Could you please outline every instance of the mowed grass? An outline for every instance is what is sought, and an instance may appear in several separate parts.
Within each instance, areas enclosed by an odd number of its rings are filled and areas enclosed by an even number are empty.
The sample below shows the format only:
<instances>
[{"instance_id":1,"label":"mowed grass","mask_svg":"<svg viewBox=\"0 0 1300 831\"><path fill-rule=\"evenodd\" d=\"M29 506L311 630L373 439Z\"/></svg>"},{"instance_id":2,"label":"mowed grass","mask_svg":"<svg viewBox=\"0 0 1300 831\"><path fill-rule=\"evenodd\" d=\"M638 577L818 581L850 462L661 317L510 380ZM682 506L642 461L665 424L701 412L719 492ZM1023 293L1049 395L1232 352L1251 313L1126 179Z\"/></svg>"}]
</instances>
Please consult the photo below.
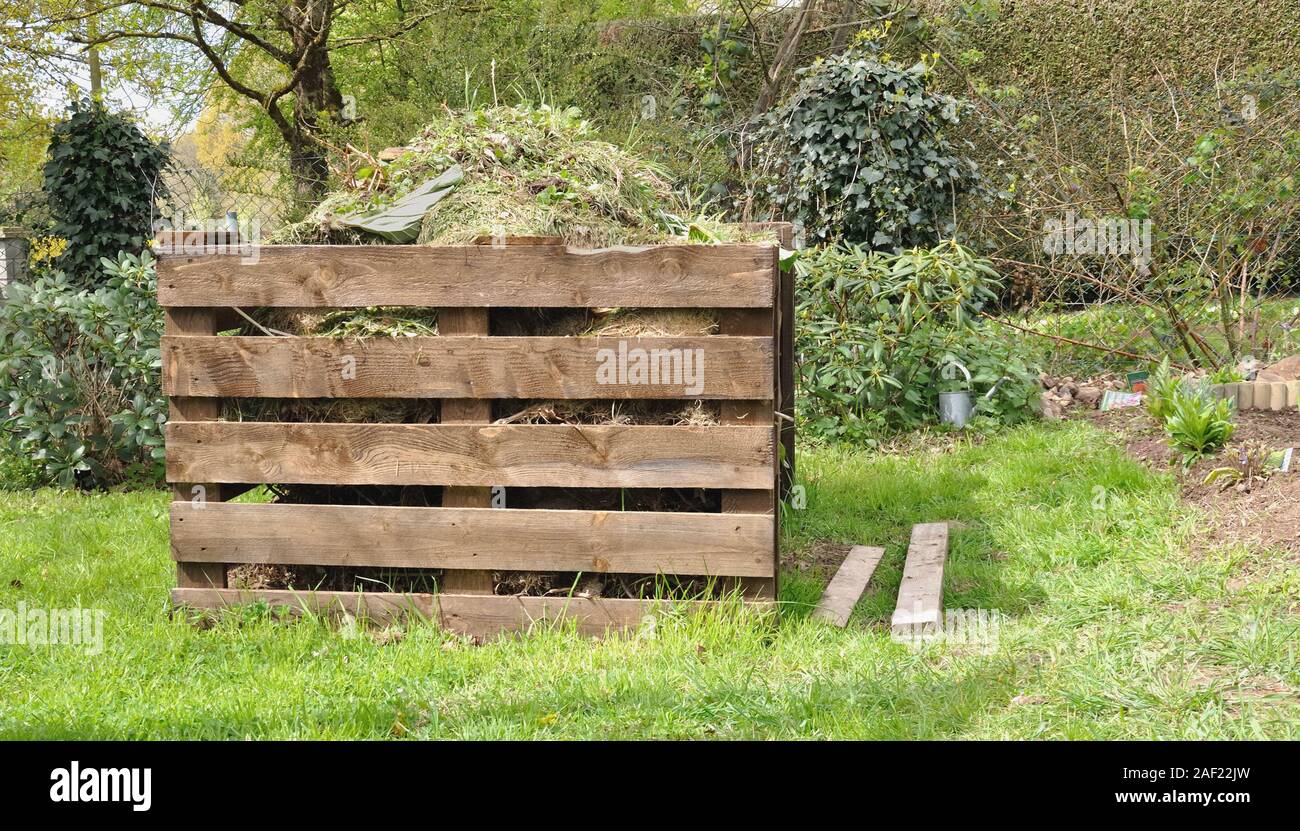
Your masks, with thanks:
<instances>
[{"instance_id":1,"label":"mowed grass","mask_svg":"<svg viewBox=\"0 0 1300 831\"><path fill-rule=\"evenodd\" d=\"M312 619L282 623L264 610L226 614L213 628L198 628L167 612L167 591L173 583L163 493L77 495L52 491L0 493L0 608L81 606L105 610L105 651L95 656L75 647L0 645L0 738L1300 738L1295 604L1300 592L1295 563L1276 553L1240 549L1191 554L1198 518L1178 503L1174 482L1127 460L1088 424L1028 425L978 444L960 443L900 456L834 451L808 451L800 459L808 506L787 514L786 543L792 559L779 620L757 620L730 607L702 616L667 615L630 637L594 642L557 627L478 647L419 622L385 633ZM912 522L956 520L946 582L946 606L999 611L1003 618L993 648L934 643L917 652L891 640L887 628ZM845 631L807 620L825 577L804 566L817 541L886 544L887 556Z\"/></svg>"}]
</instances>

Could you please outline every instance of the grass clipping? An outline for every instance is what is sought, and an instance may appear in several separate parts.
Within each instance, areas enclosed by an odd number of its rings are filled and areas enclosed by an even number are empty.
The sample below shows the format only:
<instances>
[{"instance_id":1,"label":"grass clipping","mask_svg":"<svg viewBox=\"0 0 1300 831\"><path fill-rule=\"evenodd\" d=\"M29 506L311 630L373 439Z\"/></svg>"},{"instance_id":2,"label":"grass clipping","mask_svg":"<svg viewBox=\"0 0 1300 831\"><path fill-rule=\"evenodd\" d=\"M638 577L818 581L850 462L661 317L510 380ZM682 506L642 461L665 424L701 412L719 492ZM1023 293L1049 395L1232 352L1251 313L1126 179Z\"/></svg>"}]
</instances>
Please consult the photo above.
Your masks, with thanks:
<instances>
[{"instance_id":1,"label":"grass clipping","mask_svg":"<svg viewBox=\"0 0 1300 831\"><path fill-rule=\"evenodd\" d=\"M381 209L457 164L463 169L465 179L425 216L416 242L431 245L469 244L494 237L555 237L574 247L598 248L619 245L751 241L760 235L711 219L684 220L688 212L661 167L612 143L598 140L592 127L575 108L561 109L521 105L464 111L444 110L443 115L426 126L391 163L364 166L304 219L276 234L276 241L292 243L363 243L375 240L336 222L338 216Z\"/></svg>"},{"instance_id":2,"label":"grass clipping","mask_svg":"<svg viewBox=\"0 0 1300 831\"><path fill-rule=\"evenodd\" d=\"M413 138L397 157L386 165L376 160L353 172L304 219L277 232L272 242L299 244L382 244L383 240L337 223L337 217L382 209L454 165L462 167L464 180L423 217L417 243L432 245L472 244L500 238L552 238L576 248L596 248L624 245L773 241L770 232L754 231L706 217L682 219L690 213L660 166L616 145L596 138L592 125L574 108L520 105L461 111L447 109ZM537 320L508 312L495 314L497 334L650 336L699 334L716 330L716 317L703 312L611 310L573 310L548 317L549 327L537 327ZM308 309L279 309L260 313L261 333L344 337L436 335L435 309L367 309L330 312Z\"/></svg>"}]
</instances>

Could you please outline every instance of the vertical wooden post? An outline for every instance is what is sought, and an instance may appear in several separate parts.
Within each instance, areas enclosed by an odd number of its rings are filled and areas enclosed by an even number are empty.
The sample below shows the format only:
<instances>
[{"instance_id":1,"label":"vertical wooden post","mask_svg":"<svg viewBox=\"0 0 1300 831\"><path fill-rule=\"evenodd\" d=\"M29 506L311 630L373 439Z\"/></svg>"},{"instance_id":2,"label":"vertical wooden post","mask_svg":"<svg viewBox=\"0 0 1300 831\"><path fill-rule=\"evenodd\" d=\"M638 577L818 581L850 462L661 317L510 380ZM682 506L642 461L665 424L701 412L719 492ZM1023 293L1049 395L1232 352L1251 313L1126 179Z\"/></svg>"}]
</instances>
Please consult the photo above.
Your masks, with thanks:
<instances>
[{"instance_id":1,"label":"vertical wooden post","mask_svg":"<svg viewBox=\"0 0 1300 831\"><path fill-rule=\"evenodd\" d=\"M448 308L439 310L438 330L441 335L489 335L489 311L485 308ZM492 404L491 399L444 399L441 403L441 424L490 424ZM445 570L442 583L442 591L465 594L492 594L495 587L490 570ZM442 506L447 507L490 507L490 487L454 487L448 486L443 489Z\"/></svg>"},{"instance_id":2,"label":"vertical wooden post","mask_svg":"<svg viewBox=\"0 0 1300 831\"><path fill-rule=\"evenodd\" d=\"M777 271L779 280L777 325L778 339L776 344L778 365L777 411L783 416L778 426L783 456L780 473L780 499L787 499L795 478L796 452L796 435L794 419L796 396L794 374L795 312L795 276L793 271ZM748 231L772 231L783 249L794 249L794 230L791 222L750 222L742 224Z\"/></svg>"},{"instance_id":3,"label":"vertical wooden post","mask_svg":"<svg viewBox=\"0 0 1300 831\"><path fill-rule=\"evenodd\" d=\"M775 515L777 529L773 541L773 578L739 578L746 597L773 599L777 597L779 574L779 512L776 505L777 485L779 474L779 434L775 424L775 400L734 400L722 402L720 422L725 425L759 425L772 427L774 457L773 490L722 490L722 513L758 513ZM774 275L774 295L771 307L758 309L722 309L720 316L720 335L772 337L774 345L778 345L776 291L779 285L779 251L774 246L772 253L772 264ZM779 395L779 361L774 353L774 392Z\"/></svg>"},{"instance_id":4,"label":"vertical wooden post","mask_svg":"<svg viewBox=\"0 0 1300 831\"><path fill-rule=\"evenodd\" d=\"M217 317L215 308L166 308L164 314L164 334L169 335L212 335L217 333ZM177 562L177 585L181 588L225 588L227 584L227 565L222 563L195 563ZM222 399L172 396L169 400L169 421L214 421L219 419ZM223 501L223 486L213 483L172 483L173 502L191 501L197 499L207 502Z\"/></svg>"}]
</instances>

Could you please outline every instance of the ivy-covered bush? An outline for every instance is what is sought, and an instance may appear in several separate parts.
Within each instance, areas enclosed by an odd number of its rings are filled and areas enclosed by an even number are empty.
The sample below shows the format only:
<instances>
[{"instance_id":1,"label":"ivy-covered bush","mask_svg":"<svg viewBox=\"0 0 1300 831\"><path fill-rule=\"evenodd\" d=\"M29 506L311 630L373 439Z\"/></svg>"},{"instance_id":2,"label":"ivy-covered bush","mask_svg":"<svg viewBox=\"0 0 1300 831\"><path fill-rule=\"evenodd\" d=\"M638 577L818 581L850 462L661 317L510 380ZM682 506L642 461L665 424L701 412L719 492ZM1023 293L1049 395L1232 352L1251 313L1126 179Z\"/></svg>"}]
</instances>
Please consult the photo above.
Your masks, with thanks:
<instances>
[{"instance_id":1,"label":"ivy-covered bush","mask_svg":"<svg viewBox=\"0 0 1300 831\"><path fill-rule=\"evenodd\" d=\"M37 462L41 480L67 487L106 487L125 482L150 483L162 481L163 428L168 410L159 388L161 312L156 302L156 272L150 253L126 254L99 264L107 280L94 292L70 283L61 271L51 271L26 284L11 284L0 312L0 432L8 455Z\"/></svg>"},{"instance_id":2,"label":"ivy-covered bush","mask_svg":"<svg viewBox=\"0 0 1300 831\"><path fill-rule=\"evenodd\" d=\"M117 257L120 251L139 255L151 239L154 202L166 195L160 175L170 160L168 146L150 141L135 125L122 116L108 112L101 104L83 101L73 103L69 117L54 127L44 171L44 185L53 222L52 234L69 242L57 263L75 286L94 287L104 275L100 268L101 259Z\"/></svg>"},{"instance_id":3,"label":"ivy-covered bush","mask_svg":"<svg viewBox=\"0 0 1300 831\"><path fill-rule=\"evenodd\" d=\"M944 370L956 360L972 373L977 415L1008 424L1032 415L1039 395L1038 373L1028 365L1017 342L990 329L978 314L1000 289L1000 278L990 265L951 240L933 247L909 249L897 254L869 250L861 246L828 246L803 252L795 260L798 285L796 341L801 429L814 438L869 442L883 428L910 428L937 419L937 393L966 386L964 376ZM982 395L1003 379L990 399Z\"/></svg>"},{"instance_id":4,"label":"ivy-covered bush","mask_svg":"<svg viewBox=\"0 0 1300 831\"><path fill-rule=\"evenodd\" d=\"M808 244L841 241L888 250L931 244L954 235L954 201L980 181L977 165L955 153L945 131L960 124L961 104L957 99L928 90L929 67L924 61L907 68L878 53L873 42L863 41L844 52L817 61L803 70L796 91L771 114L764 132L763 151L777 175L769 193L786 218L803 227Z\"/></svg>"}]
</instances>

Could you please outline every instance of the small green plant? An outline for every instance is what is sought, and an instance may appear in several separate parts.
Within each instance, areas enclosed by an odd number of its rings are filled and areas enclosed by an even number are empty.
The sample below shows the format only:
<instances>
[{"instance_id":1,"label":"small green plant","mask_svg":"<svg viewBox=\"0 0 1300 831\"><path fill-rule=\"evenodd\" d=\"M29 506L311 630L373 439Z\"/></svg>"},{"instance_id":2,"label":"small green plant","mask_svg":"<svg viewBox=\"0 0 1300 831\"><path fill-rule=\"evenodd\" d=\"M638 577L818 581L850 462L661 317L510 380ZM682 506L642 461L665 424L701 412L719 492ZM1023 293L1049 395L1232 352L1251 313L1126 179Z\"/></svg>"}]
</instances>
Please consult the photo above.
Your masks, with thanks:
<instances>
[{"instance_id":1,"label":"small green plant","mask_svg":"<svg viewBox=\"0 0 1300 831\"><path fill-rule=\"evenodd\" d=\"M1185 467L1225 446L1232 436L1235 428L1232 422L1232 403L1227 399L1215 399L1202 389L1190 389L1183 385L1174 395L1164 423L1171 445L1182 452Z\"/></svg>"},{"instance_id":2,"label":"small green plant","mask_svg":"<svg viewBox=\"0 0 1300 831\"><path fill-rule=\"evenodd\" d=\"M1147 381L1147 389L1145 397L1145 407L1150 416L1163 426L1171 411L1172 403L1182 387L1181 379L1172 373L1169 359L1166 357L1156 366L1151 371Z\"/></svg>"},{"instance_id":3,"label":"small green plant","mask_svg":"<svg viewBox=\"0 0 1300 831\"><path fill-rule=\"evenodd\" d=\"M1209 382L1213 384L1222 384L1237 383L1245 380L1243 375L1233 366L1225 365L1216 370L1208 376Z\"/></svg>"}]
</instances>

